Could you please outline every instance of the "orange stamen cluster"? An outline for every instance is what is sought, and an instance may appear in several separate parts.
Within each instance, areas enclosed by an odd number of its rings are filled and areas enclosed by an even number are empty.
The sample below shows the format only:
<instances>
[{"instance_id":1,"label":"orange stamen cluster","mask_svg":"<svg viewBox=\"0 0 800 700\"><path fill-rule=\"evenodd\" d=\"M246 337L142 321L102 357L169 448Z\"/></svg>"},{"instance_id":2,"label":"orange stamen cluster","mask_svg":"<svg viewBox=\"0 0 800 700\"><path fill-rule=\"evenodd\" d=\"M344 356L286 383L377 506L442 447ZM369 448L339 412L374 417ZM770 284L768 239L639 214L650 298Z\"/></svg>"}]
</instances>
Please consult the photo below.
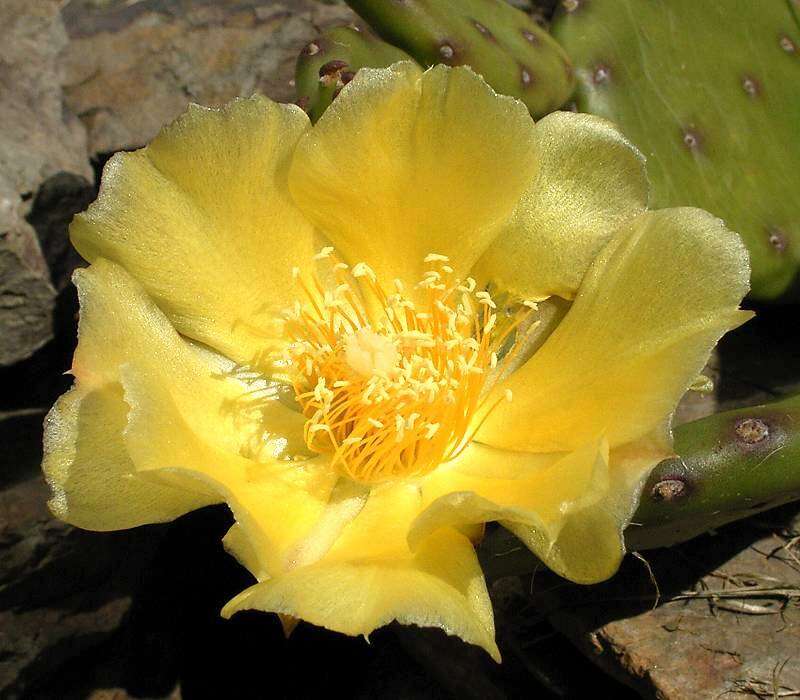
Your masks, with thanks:
<instances>
[{"instance_id":1,"label":"orange stamen cluster","mask_svg":"<svg viewBox=\"0 0 800 700\"><path fill-rule=\"evenodd\" d=\"M342 473L362 483L375 483L390 479L424 474L456 455L469 442L472 419L478 412L489 374L497 364L497 349L517 324L498 334L496 306L487 292L477 291L474 279L456 280L445 256L430 254L424 261L432 266L417 286L414 302L405 293L403 283L395 279L393 292L387 294L368 265L360 263L349 269L346 264L332 262L336 285L332 291L325 290L316 276L306 281L296 270L295 279L304 299L288 314L287 329L291 342L285 355L297 398L306 417L305 440L312 452L331 453L333 463ZM325 248L317 258L329 258L333 249Z\"/></svg>"}]
</instances>

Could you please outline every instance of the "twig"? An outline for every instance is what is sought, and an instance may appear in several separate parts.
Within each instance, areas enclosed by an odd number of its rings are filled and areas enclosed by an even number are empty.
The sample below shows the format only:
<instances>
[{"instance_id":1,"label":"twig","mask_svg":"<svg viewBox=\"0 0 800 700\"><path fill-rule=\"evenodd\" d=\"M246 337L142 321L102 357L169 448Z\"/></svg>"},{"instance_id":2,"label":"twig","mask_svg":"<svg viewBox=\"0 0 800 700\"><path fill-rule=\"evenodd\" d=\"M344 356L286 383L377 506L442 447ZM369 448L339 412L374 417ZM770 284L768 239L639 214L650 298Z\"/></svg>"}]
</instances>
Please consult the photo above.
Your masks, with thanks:
<instances>
[{"instance_id":1,"label":"twig","mask_svg":"<svg viewBox=\"0 0 800 700\"><path fill-rule=\"evenodd\" d=\"M748 588L737 590L717 590L687 591L670 597L665 602L693 599L734 599L757 598L782 598L791 600L794 599L800 600L800 588L789 587L787 588Z\"/></svg>"}]
</instances>

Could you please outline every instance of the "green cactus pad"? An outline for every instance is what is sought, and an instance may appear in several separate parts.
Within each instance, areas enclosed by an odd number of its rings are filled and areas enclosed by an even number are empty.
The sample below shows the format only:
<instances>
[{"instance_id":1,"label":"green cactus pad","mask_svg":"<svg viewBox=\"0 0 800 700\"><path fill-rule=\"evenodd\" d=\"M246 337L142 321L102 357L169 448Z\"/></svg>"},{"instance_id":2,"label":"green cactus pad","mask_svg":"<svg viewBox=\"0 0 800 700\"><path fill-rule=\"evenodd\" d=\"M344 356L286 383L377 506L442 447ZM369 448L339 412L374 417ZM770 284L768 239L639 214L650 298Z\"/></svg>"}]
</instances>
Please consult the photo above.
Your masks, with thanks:
<instances>
[{"instance_id":1,"label":"green cactus pad","mask_svg":"<svg viewBox=\"0 0 800 700\"><path fill-rule=\"evenodd\" d=\"M348 4L384 39L404 49L423 65L429 66L439 63L450 65L469 65L477 72L499 93L515 96L524 102L534 116L540 116L560 107L571 95L574 85L572 65L563 49L525 13L499 0L348 0Z\"/></svg>"},{"instance_id":2,"label":"green cactus pad","mask_svg":"<svg viewBox=\"0 0 800 700\"><path fill-rule=\"evenodd\" d=\"M800 394L775 403L720 413L679 426L674 430L675 448L680 457L661 462L650 475L644 489L639 507L626 533L628 549L635 550L671 545L688 539L721 525L800 498Z\"/></svg>"},{"instance_id":3,"label":"green cactus pad","mask_svg":"<svg viewBox=\"0 0 800 700\"><path fill-rule=\"evenodd\" d=\"M332 28L305 46L298 57L295 78L298 103L307 112L314 123L321 115L345 84L351 80L357 70L363 67L384 67L403 60L413 60L405 52L381 40L370 32L351 25Z\"/></svg>"},{"instance_id":4,"label":"green cactus pad","mask_svg":"<svg viewBox=\"0 0 800 700\"><path fill-rule=\"evenodd\" d=\"M552 32L570 54L576 66L578 109L613 119L647 157L652 188L651 207L694 205L711 211L742 235L752 254L752 297L769 301L785 295L797 278L800 248L800 33L790 0L563 0Z\"/></svg>"}]
</instances>

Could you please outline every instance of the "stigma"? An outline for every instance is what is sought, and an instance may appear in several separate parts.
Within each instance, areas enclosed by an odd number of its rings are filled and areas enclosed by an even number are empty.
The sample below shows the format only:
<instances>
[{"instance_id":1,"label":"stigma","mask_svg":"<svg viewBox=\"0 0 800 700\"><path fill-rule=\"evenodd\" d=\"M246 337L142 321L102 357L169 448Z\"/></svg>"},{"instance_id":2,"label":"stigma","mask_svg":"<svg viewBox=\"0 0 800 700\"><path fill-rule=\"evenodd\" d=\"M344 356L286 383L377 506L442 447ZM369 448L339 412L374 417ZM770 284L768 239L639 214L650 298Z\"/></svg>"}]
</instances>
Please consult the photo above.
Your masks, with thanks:
<instances>
[{"instance_id":1,"label":"stigma","mask_svg":"<svg viewBox=\"0 0 800 700\"><path fill-rule=\"evenodd\" d=\"M346 362L352 370L364 378L368 378L381 374L388 374L394 371L398 364L400 355L391 337L379 334L367 327L363 327L345 337L344 348Z\"/></svg>"},{"instance_id":2,"label":"stigma","mask_svg":"<svg viewBox=\"0 0 800 700\"><path fill-rule=\"evenodd\" d=\"M497 375L498 351L518 324L506 318L499 319L497 305L487 291L478 290L474 279L458 280L444 255L430 254L424 259L428 269L410 295L401 280L393 280L388 290L364 262L350 267L334 258L329 247L315 257L330 262L329 285L325 286L316 275L307 278L295 270L298 299L287 315L288 345L283 358L302 413L307 417L303 435L310 451L330 454L334 467L353 480L368 484L423 475L456 456L467 445L476 430L475 416L487 414L481 411L492 376ZM500 400L511 400L506 393Z\"/></svg>"}]
</instances>

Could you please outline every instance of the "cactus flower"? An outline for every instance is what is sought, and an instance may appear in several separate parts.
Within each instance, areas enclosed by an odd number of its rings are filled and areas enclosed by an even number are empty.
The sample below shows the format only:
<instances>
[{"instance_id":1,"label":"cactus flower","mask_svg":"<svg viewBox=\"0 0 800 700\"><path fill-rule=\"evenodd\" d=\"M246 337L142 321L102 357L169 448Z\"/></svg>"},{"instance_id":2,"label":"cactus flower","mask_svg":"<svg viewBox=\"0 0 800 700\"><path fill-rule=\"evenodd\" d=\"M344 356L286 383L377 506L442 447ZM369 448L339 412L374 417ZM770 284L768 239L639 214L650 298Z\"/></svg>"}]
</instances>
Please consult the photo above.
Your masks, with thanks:
<instances>
[{"instance_id":1,"label":"cactus flower","mask_svg":"<svg viewBox=\"0 0 800 700\"><path fill-rule=\"evenodd\" d=\"M551 568L576 582L595 582L613 575L624 553L622 535L651 466L671 454L670 415L721 335L747 318L738 306L748 287L748 257L739 239L710 214L694 209L648 210L643 158L610 123L592 116L557 112L534 124L522 102L496 94L471 69L398 65L359 71L313 128L301 109L256 96L215 110L193 106L143 150L115 155L106 166L98 199L70 228L75 247L92 265L75 273L81 309L73 388L59 399L46 420L44 471L52 489L51 510L79 528L110 530L169 520L207 504L226 502L235 518L223 544L252 574L255 582L226 605L224 616L246 608L270 611L357 636L393 621L439 627L498 656L490 601L473 545L487 521L507 526Z\"/></svg>"}]
</instances>

